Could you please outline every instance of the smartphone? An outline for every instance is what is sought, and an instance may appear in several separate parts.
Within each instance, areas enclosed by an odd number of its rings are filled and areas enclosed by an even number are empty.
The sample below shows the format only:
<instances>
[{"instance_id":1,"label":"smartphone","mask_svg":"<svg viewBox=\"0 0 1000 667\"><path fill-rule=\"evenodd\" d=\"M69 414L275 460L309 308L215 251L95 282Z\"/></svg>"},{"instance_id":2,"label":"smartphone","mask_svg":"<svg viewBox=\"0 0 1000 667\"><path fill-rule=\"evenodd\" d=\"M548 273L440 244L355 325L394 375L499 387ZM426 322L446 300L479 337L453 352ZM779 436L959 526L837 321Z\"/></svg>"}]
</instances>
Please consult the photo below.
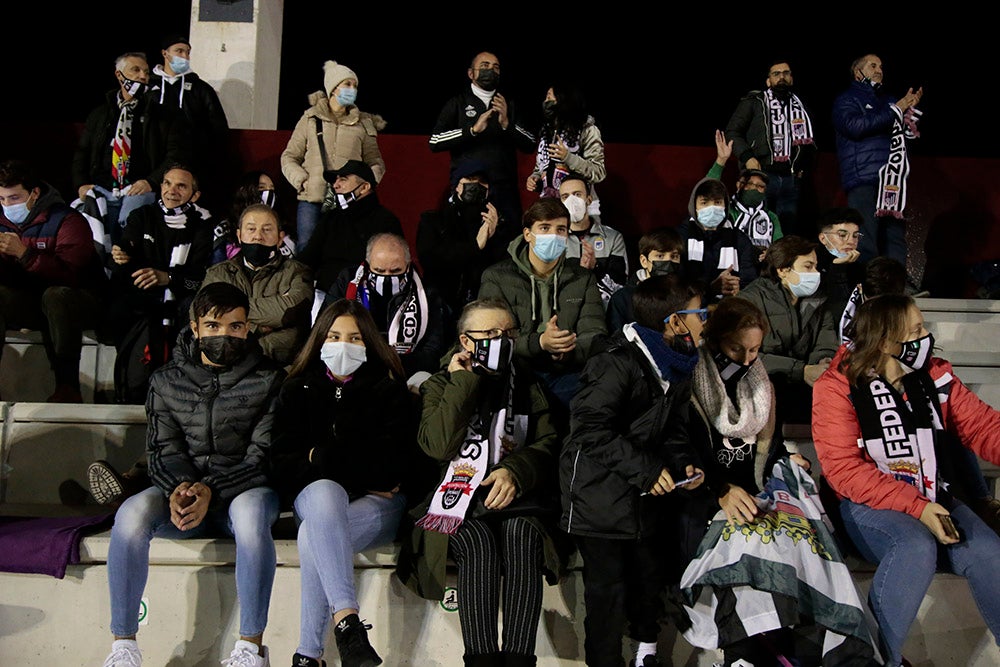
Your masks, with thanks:
<instances>
[{"instance_id":1,"label":"smartphone","mask_svg":"<svg viewBox=\"0 0 1000 667\"><path fill-rule=\"evenodd\" d=\"M947 536L954 539L960 539L960 535L952 519L949 515L939 514L937 516Z\"/></svg>"},{"instance_id":2,"label":"smartphone","mask_svg":"<svg viewBox=\"0 0 1000 667\"><path fill-rule=\"evenodd\" d=\"M679 481L675 483L675 487L680 487L688 484L698 480L704 475L700 472L693 476Z\"/></svg>"}]
</instances>

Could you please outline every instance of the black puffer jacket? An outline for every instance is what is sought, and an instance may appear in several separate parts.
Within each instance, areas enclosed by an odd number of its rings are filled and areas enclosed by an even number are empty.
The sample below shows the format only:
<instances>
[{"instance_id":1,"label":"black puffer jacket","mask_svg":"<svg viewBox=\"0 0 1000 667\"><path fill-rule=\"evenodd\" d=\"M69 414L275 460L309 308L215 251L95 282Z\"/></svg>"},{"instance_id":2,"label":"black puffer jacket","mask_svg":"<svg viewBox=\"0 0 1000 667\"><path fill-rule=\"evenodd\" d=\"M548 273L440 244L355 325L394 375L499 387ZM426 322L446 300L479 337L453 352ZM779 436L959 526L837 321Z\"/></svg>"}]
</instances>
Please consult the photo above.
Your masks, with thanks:
<instances>
[{"instance_id":1,"label":"black puffer jacket","mask_svg":"<svg viewBox=\"0 0 1000 667\"><path fill-rule=\"evenodd\" d=\"M561 528L574 535L622 539L634 539L650 535L657 530L657 515L663 506L664 497L639 495L650 489L665 466L676 480L681 478L688 463L701 467L690 447L687 429L691 381L672 383L665 393L656 373L640 348L618 332L607 350L590 358L580 376L581 386L571 403L571 432L560 456L560 483L563 509Z\"/></svg>"},{"instance_id":2,"label":"black puffer jacket","mask_svg":"<svg viewBox=\"0 0 1000 667\"><path fill-rule=\"evenodd\" d=\"M352 495L363 495L370 491L390 491L401 484L418 451L416 441L416 402L403 381L390 375L388 369L376 358L369 358L348 382L341 384L330 379L323 364L319 362L302 374L289 378L281 391L278 408L277 433L274 449L274 480L281 497L283 508L291 508L296 495L307 485L319 479L330 479L340 484Z\"/></svg>"},{"instance_id":3,"label":"black puffer jacket","mask_svg":"<svg viewBox=\"0 0 1000 667\"><path fill-rule=\"evenodd\" d=\"M244 491L267 483L274 411L284 372L278 365L264 357L259 345L251 337L248 354L242 361L232 367L214 368L201 363L201 351L191 329L185 326L173 350L173 359L152 373L146 406L148 423L147 450L150 478L168 496L182 482L201 482L212 489L212 503L227 502Z\"/></svg>"}]
</instances>

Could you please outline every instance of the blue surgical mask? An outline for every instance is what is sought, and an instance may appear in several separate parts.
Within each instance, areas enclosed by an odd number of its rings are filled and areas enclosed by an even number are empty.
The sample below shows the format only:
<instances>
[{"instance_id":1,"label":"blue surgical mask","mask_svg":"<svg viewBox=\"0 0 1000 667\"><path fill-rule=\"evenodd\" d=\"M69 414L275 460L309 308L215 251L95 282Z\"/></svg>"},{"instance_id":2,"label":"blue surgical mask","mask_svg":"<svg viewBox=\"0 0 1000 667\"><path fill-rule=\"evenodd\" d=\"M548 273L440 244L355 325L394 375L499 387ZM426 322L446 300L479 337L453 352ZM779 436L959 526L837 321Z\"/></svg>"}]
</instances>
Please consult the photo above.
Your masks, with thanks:
<instances>
[{"instance_id":1,"label":"blue surgical mask","mask_svg":"<svg viewBox=\"0 0 1000 667\"><path fill-rule=\"evenodd\" d=\"M342 106L349 106L355 103L357 96L357 88L343 88L337 92L335 97L338 103Z\"/></svg>"},{"instance_id":2,"label":"blue surgical mask","mask_svg":"<svg viewBox=\"0 0 1000 667\"><path fill-rule=\"evenodd\" d=\"M560 258L563 254L566 248L567 242L567 238L558 234L534 234L535 238L535 244L533 248L534 254L542 261L547 263L552 262Z\"/></svg>"},{"instance_id":3,"label":"blue surgical mask","mask_svg":"<svg viewBox=\"0 0 1000 667\"><path fill-rule=\"evenodd\" d=\"M803 298L811 296L816 292L819 286L821 277L819 272L799 272L792 270L799 276L799 281L797 284L787 283L792 294L799 298Z\"/></svg>"},{"instance_id":4,"label":"blue surgical mask","mask_svg":"<svg viewBox=\"0 0 1000 667\"><path fill-rule=\"evenodd\" d=\"M708 206L697 211L697 218L699 223L706 228L713 229L719 226L725 220L725 209L721 206Z\"/></svg>"},{"instance_id":5,"label":"blue surgical mask","mask_svg":"<svg viewBox=\"0 0 1000 667\"><path fill-rule=\"evenodd\" d=\"M190 62L188 59L177 56L171 56L170 66L171 70L177 75L182 75L186 73L190 70Z\"/></svg>"},{"instance_id":6,"label":"blue surgical mask","mask_svg":"<svg viewBox=\"0 0 1000 667\"><path fill-rule=\"evenodd\" d=\"M21 203L8 206L9 205L3 205L3 211L6 218L12 223L20 225L28 218L29 210L27 202L21 202Z\"/></svg>"},{"instance_id":7,"label":"blue surgical mask","mask_svg":"<svg viewBox=\"0 0 1000 667\"><path fill-rule=\"evenodd\" d=\"M844 258L848 256L847 252L840 251L834 248L826 247L829 253L836 258Z\"/></svg>"}]
</instances>

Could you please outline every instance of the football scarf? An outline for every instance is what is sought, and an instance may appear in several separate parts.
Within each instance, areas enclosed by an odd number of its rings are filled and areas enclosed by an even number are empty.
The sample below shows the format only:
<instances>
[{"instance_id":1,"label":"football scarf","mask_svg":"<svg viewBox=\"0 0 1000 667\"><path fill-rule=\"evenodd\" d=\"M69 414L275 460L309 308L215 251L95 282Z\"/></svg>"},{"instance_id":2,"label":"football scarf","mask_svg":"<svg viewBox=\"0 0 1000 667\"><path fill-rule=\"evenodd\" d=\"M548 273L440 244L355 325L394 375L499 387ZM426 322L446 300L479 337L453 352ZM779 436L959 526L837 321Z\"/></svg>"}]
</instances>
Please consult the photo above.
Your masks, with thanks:
<instances>
[{"instance_id":1,"label":"football scarf","mask_svg":"<svg viewBox=\"0 0 1000 667\"><path fill-rule=\"evenodd\" d=\"M488 472L508 454L524 444L527 432L528 415L515 415L513 405L515 373L514 368L510 366L501 409L494 413L484 410L477 411L473 416L468 427L465 439L458 452L447 468L441 481L435 489L427 514L415 523L418 527L428 530L453 535L464 521L476 491Z\"/></svg>"},{"instance_id":2,"label":"football scarf","mask_svg":"<svg viewBox=\"0 0 1000 667\"><path fill-rule=\"evenodd\" d=\"M876 207L876 216L889 216L902 219L906 205L907 183L909 172L909 165L906 146L908 141L920 137L916 125L923 112L912 107L902 113L894 104L889 107L895 116L891 133L888 162L880 168Z\"/></svg>"}]
</instances>

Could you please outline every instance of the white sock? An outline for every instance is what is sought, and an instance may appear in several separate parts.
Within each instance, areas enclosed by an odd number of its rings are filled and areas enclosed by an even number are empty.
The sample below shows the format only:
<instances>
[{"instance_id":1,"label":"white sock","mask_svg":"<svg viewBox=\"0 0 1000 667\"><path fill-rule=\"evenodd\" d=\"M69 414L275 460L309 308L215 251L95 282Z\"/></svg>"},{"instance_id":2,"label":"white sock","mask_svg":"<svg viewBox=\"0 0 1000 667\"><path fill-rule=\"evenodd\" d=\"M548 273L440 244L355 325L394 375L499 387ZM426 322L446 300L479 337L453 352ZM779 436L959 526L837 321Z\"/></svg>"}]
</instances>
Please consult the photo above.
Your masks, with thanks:
<instances>
[{"instance_id":1,"label":"white sock","mask_svg":"<svg viewBox=\"0 0 1000 667\"><path fill-rule=\"evenodd\" d=\"M656 656L657 650L657 642L638 642L637 645L635 662L637 666L641 666L646 656Z\"/></svg>"},{"instance_id":2,"label":"white sock","mask_svg":"<svg viewBox=\"0 0 1000 667\"><path fill-rule=\"evenodd\" d=\"M113 641L112 650L115 650L119 648L131 648L135 650L138 650L137 640L133 639L117 639Z\"/></svg>"}]
</instances>

